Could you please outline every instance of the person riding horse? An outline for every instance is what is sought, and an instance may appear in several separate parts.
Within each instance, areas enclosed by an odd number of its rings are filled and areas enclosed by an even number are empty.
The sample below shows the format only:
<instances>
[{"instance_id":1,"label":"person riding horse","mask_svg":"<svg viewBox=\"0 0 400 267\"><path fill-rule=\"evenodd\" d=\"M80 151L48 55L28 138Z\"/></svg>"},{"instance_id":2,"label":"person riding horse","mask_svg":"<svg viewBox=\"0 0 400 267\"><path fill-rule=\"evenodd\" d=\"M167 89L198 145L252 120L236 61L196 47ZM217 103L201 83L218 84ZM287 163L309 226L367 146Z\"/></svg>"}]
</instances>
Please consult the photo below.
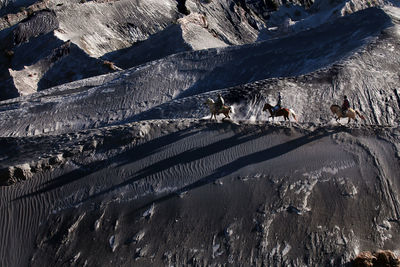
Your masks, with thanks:
<instances>
[{"instance_id":1,"label":"person riding horse","mask_svg":"<svg viewBox=\"0 0 400 267\"><path fill-rule=\"evenodd\" d=\"M222 97L221 93L218 93L218 97L216 101L216 106L217 110L221 110L222 108L225 103L223 98Z\"/></svg>"},{"instance_id":2,"label":"person riding horse","mask_svg":"<svg viewBox=\"0 0 400 267\"><path fill-rule=\"evenodd\" d=\"M227 118L231 118L229 114L232 113L233 115L234 111L232 106L228 106L224 104L224 100L220 94L218 94L218 98L217 102L219 102L219 105L217 105L217 104L213 99L209 98L206 100L205 105L206 103L209 107L211 114L210 120L212 120L213 116L216 120L217 119L217 115L221 114L221 113L225 115L225 118L221 119L223 120Z\"/></svg>"},{"instance_id":3,"label":"person riding horse","mask_svg":"<svg viewBox=\"0 0 400 267\"><path fill-rule=\"evenodd\" d=\"M274 116L278 110L281 109L281 105L282 99L280 91L278 94L278 98L277 105L273 108Z\"/></svg>"},{"instance_id":4,"label":"person riding horse","mask_svg":"<svg viewBox=\"0 0 400 267\"><path fill-rule=\"evenodd\" d=\"M367 119L357 110L350 107L350 103L346 95L345 94L343 98L343 102L341 106L335 104L331 105L330 109L335 118L338 123L341 118L348 118L348 123L350 123L351 119L357 121L356 118L357 116L363 120Z\"/></svg>"},{"instance_id":5,"label":"person riding horse","mask_svg":"<svg viewBox=\"0 0 400 267\"><path fill-rule=\"evenodd\" d=\"M343 101L342 108L341 106L343 116L346 116L347 112L350 107L350 104L348 100L346 95L344 95L344 99Z\"/></svg>"}]
</instances>

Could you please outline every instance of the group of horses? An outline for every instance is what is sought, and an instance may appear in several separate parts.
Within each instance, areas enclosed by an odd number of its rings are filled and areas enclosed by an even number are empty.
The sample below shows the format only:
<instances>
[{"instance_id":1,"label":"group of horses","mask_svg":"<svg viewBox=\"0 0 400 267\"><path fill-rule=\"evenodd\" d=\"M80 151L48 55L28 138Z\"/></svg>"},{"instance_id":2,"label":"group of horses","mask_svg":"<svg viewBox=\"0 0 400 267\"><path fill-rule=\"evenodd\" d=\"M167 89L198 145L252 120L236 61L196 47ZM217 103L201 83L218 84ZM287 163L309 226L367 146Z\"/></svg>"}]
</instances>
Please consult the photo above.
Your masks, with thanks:
<instances>
[{"instance_id":1,"label":"group of horses","mask_svg":"<svg viewBox=\"0 0 400 267\"><path fill-rule=\"evenodd\" d=\"M339 105L335 105L331 105L330 109L338 123L341 118L348 118L348 123L350 123L351 119L357 121L356 116L360 117L363 121L366 118L358 111L351 108L348 109L344 115L342 109ZM205 102L209 107L211 114L210 121L214 117L217 121L217 115L222 114L226 116L222 120L230 118L230 113L235 113L232 106L223 105L222 108L217 107L216 103L209 97ZM290 115L297 123L296 113L291 109L285 108L281 108L274 112L274 107L268 103L266 103L263 108L263 111L269 111L270 115L268 119L272 116L273 121L275 117L279 117L283 116L285 121L288 120L290 124Z\"/></svg>"}]
</instances>

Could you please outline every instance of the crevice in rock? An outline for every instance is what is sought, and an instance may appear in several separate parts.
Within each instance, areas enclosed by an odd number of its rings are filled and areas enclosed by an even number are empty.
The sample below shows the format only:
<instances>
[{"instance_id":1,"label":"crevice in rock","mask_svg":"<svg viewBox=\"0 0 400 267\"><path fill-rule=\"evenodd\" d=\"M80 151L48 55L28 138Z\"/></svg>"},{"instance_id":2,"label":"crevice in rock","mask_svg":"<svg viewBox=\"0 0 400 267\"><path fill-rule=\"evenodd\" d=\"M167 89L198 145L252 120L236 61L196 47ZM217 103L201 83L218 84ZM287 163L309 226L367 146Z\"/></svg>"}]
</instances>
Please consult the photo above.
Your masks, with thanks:
<instances>
[{"instance_id":1,"label":"crevice in rock","mask_svg":"<svg viewBox=\"0 0 400 267\"><path fill-rule=\"evenodd\" d=\"M186 7L186 0L177 0L178 4L177 3L177 8L179 12L185 15L189 15L190 14L190 10Z\"/></svg>"},{"instance_id":2,"label":"crevice in rock","mask_svg":"<svg viewBox=\"0 0 400 267\"><path fill-rule=\"evenodd\" d=\"M278 10L279 6L277 2L276 4L276 1L272 0L263 0L264 5L266 6L268 10L274 11Z\"/></svg>"},{"instance_id":3,"label":"crevice in rock","mask_svg":"<svg viewBox=\"0 0 400 267\"><path fill-rule=\"evenodd\" d=\"M400 107L400 90L396 89L393 90L396 97L397 102L399 109Z\"/></svg>"}]
</instances>

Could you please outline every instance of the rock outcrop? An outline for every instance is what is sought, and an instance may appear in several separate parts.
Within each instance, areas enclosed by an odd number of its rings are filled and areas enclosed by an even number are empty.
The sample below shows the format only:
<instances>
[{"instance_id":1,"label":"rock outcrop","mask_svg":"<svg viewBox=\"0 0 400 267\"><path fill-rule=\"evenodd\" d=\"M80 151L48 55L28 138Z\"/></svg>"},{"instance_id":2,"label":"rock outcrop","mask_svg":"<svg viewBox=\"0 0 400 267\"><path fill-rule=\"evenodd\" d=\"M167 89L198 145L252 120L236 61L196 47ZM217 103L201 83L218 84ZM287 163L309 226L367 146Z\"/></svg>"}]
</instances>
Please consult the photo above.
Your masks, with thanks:
<instances>
[{"instance_id":1,"label":"rock outcrop","mask_svg":"<svg viewBox=\"0 0 400 267\"><path fill-rule=\"evenodd\" d=\"M85 65L88 57L92 57L113 62L119 68L128 68L182 51L195 50L254 42L257 38L258 30L249 24L250 17L257 21L261 26L263 22L253 14L247 14L245 10L232 1L225 1L221 4L211 2L207 3L189 1L185 3L171 0L167 1L144 1L134 2L126 0L119 1L68 1L61 3L54 3L49 1L34 3L21 1L15 4L21 7L18 13L5 17L3 35L0 34L2 44L0 48L4 51L4 55L0 55L0 74L3 78L2 89L0 93L1 99L5 99L34 92L67 82L62 73L76 73L69 76L74 80L104 74L104 69L100 67L89 71L82 69L76 70L74 64L70 66L63 64L64 70L60 72L52 66L41 67L42 73L35 79L28 79L25 72L18 74L21 69L14 69L14 57L21 59L19 47L27 42L29 46L24 45L24 53L30 53L43 55L34 62L18 62L31 71L36 73L37 66L47 60L44 55L51 53L52 49L61 42L71 42L87 55L82 57L80 64ZM50 39L38 49L32 49L40 35L52 32L56 38ZM187 12L182 12L183 7L187 8ZM175 25L180 25L179 30ZM14 4L9 3L10 8ZM24 3L26 8L22 10ZM46 77L44 81L40 79Z\"/></svg>"},{"instance_id":2,"label":"rock outcrop","mask_svg":"<svg viewBox=\"0 0 400 267\"><path fill-rule=\"evenodd\" d=\"M112 1L71 1L55 2L47 1L2 1L3 16L0 20L1 35L0 71L1 85L0 99L6 99L48 88L65 82L62 74L52 67L47 68L43 74L47 78L42 83L40 78L27 80L26 75L16 75L15 72L22 69L14 69L13 55L17 55L20 44L29 43L25 46L26 53L48 55L57 43L69 41L83 51L87 56L83 56L81 64L89 57L113 62L116 68L109 71L133 67L180 52L253 43L262 40L280 37L309 29L338 18L372 6L382 6L387 2L383 0L371 1L356 0L352 1L335 1L327 3L323 1L290 1L285 3L278 1L241 1L235 0L213 1L177 1L173 0L163 1L158 0L133 2L128 0ZM77 75L69 75L74 80L105 74L103 69L87 71L84 69L76 70L74 65L68 66L64 65L64 74L73 72ZM42 45L40 51L31 49L39 35L52 32L55 38ZM44 58L38 57L36 62L19 62L31 69L33 65L40 65ZM27 89L21 89L21 84L30 84Z\"/></svg>"}]
</instances>

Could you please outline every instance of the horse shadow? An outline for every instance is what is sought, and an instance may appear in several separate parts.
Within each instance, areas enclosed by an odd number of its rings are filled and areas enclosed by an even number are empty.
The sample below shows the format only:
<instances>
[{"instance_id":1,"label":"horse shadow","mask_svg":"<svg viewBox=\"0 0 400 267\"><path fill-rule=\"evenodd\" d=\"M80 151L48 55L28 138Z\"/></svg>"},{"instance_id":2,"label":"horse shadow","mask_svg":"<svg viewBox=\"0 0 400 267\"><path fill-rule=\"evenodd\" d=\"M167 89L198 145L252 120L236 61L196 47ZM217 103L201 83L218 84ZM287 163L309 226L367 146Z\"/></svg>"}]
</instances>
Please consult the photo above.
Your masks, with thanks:
<instances>
[{"instance_id":1,"label":"horse shadow","mask_svg":"<svg viewBox=\"0 0 400 267\"><path fill-rule=\"evenodd\" d=\"M174 143L181 139L189 137L196 134L200 131L193 126L181 131L176 132L159 137L142 144L137 145L133 148L114 157L96 161L86 165L81 166L77 169L64 174L54 179L44 183L43 187L36 191L19 197L13 200L17 200L38 195L65 186L81 179L95 172L98 172L111 166L115 166L119 167L130 162L140 160L153 154L157 153L166 146ZM105 143L103 146L99 147L99 150L107 150L107 148L110 144Z\"/></svg>"},{"instance_id":2,"label":"horse shadow","mask_svg":"<svg viewBox=\"0 0 400 267\"><path fill-rule=\"evenodd\" d=\"M212 173L196 181L157 198L151 198L146 203L135 208L132 213L146 209L154 204L158 204L180 195L181 194L212 183L223 177L231 175L245 167L267 161L276 158L315 141L341 131L342 130L327 130L323 128L319 128L311 133L293 140L268 148L264 150L240 157L233 161L218 168ZM255 135L244 135L233 137L213 143L201 149L197 149L184 152L180 155L167 159L163 160L145 168L137 173L137 175L128 180L123 182L108 189L93 195L82 201L82 202L93 199L127 185L145 177L165 170L175 164L187 162L201 158L225 149L227 144L242 144L255 138ZM260 137L270 132L268 131L256 134Z\"/></svg>"},{"instance_id":3,"label":"horse shadow","mask_svg":"<svg viewBox=\"0 0 400 267\"><path fill-rule=\"evenodd\" d=\"M88 200L94 199L102 195L106 194L145 178L167 170L172 167L182 164L190 163L220 152L230 148L247 142L268 133L266 132L249 133L247 132L242 132L231 137L223 139L213 143L198 148L187 150L174 156L166 158L148 166L143 168L126 180L120 183L100 192L94 194L83 200L82 199L82 203Z\"/></svg>"}]
</instances>

